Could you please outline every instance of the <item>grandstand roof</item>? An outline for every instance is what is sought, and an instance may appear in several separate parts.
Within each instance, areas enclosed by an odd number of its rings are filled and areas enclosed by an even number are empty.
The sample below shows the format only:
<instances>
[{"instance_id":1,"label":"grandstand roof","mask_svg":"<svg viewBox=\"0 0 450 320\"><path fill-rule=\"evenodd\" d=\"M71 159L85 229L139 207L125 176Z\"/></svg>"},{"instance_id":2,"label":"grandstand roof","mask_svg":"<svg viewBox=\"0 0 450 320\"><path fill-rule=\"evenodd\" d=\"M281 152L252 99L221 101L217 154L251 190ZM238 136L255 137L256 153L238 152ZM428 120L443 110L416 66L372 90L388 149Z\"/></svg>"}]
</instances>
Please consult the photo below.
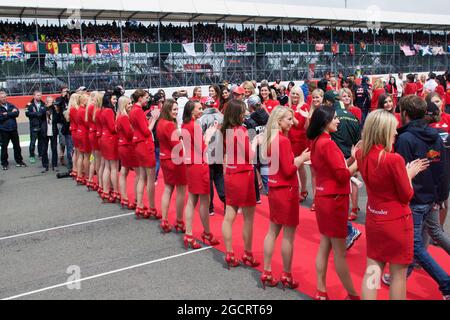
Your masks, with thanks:
<instances>
[{"instance_id":1,"label":"grandstand roof","mask_svg":"<svg viewBox=\"0 0 450 320\"><path fill-rule=\"evenodd\" d=\"M248 2L216 0L186 0L178 1L156 0L57 0L0 0L0 15L4 17L28 18L67 19L73 17L74 11L78 9L82 18L86 20L136 20L194 22L215 22L261 24L326 26L364 28L368 27L367 21L380 20L380 27L391 29L410 29L450 30L450 20L448 15L413 13L382 11L378 19L376 13L371 14L364 10L344 9L325 7L315 7L295 5L267 4Z\"/></svg>"}]
</instances>

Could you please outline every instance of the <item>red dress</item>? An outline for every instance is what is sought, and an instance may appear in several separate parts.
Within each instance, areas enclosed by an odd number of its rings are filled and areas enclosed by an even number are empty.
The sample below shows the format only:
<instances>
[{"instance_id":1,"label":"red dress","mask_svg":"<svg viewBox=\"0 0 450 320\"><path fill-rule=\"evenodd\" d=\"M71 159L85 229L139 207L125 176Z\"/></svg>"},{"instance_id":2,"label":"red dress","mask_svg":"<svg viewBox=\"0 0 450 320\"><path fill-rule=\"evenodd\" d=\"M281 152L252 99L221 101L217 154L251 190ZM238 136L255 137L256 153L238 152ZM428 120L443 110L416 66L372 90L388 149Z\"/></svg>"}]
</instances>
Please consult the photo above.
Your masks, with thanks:
<instances>
[{"instance_id":1,"label":"red dress","mask_svg":"<svg viewBox=\"0 0 450 320\"><path fill-rule=\"evenodd\" d=\"M444 113L445 109L446 103L446 92L445 88L441 85L438 85L438 86L435 91L437 93L438 93L442 101L443 101L441 109Z\"/></svg>"},{"instance_id":2,"label":"red dress","mask_svg":"<svg viewBox=\"0 0 450 320\"><path fill-rule=\"evenodd\" d=\"M135 149L136 155L138 162L139 167L152 168L156 166L155 150L153 137L149 127L148 121L141 106L137 104L135 104L130 112L129 116L130 122L134 130L133 138L133 142L135 145Z\"/></svg>"},{"instance_id":3,"label":"red dress","mask_svg":"<svg viewBox=\"0 0 450 320\"><path fill-rule=\"evenodd\" d=\"M278 142L278 152L272 154L269 149L270 158L276 160L270 162L270 167L269 172L276 172L272 175L269 175L268 184L270 191L268 195L271 223L289 226L297 226L299 223L299 186L297 176L297 168L294 164L294 156L289 139L280 132L272 142L272 146ZM271 148L276 152L276 148Z\"/></svg>"},{"instance_id":4,"label":"red dress","mask_svg":"<svg viewBox=\"0 0 450 320\"><path fill-rule=\"evenodd\" d=\"M163 172L165 184L174 186L187 184L186 171L186 167L183 161L183 152L182 143L177 132L177 127L175 122L160 118L157 125L156 132L160 147L160 156L161 168Z\"/></svg>"},{"instance_id":5,"label":"red dress","mask_svg":"<svg viewBox=\"0 0 450 320\"><path fill-rule=\"evenodd\" d=\"M388 93L392 96L392 98L394 106L397 106L398 102L398 91L393 85L389 84L387 84L386 88Z\"/></svg>"},{"instance_id":6,"label":"red dress","mask_svg":"<svg viewBox=\"0 0 450 320\"><path fill-rule=\"evenodd\" d=\"M416 84L417 90L417 94L420 98L424 98L424 85L421 81L417 81Z\"/></svg>"},{"instance_id":7,"label":"red dress","mask_svg":"<svg viewBox=\"0 0 450 320\"><path fill-rule=\"evenodd\" d=\"M350 182L351 175L341 151L328 133L324 133L311 143L311 160L312 166L316 173L316 192L315 199L317 223L321 234L333 238L341 238L345 239L347 235L347 225L349 206Z\"/></svg>"},{"instance_id":8,"label":"red dress","mask_svg":"<svg viewBox=\"0 0 450 320\"><path fill-rule=\"evenodd\" d=\"M185 157L187 181L188 189L189 193L197 195L198 194L210 194L210 178L209 167L205 157L205 153L206 147L202 133L202 129L196 121L192 120L188 123L183 123L182 126L183 131L182 135L185 148Z\"/></svg>"},{"instance_id":9,"label":"red dress","mask_svg":"<svg viewBox=\"0 0 450 320\"><path fill-rule=\"evenodd\" d=\"M96 138L100 153L102 154L101 138L103 129L102 126L102 115L103 109L97 109L95 113L95 118L93 115L93 121L95 121L95 129L96 133L95 138Z\"/></svg>"},{"instance_id":10,"label":"red dress","mask_svg":"<svg viewBox=\"0 0 450 320\"><path fill-rule=\"evenodd\" d=\"M414 95L418 94L417 93L417 87L416 83L414 83L408 82L405 87L404 91L403 96Z\"/></svg>"},{"instance_id":11,"label":"red dress","mask_svg":"<svg viewBox=\"0 0 450 320\"><path fill-rule=\"evenodd\" d=\"M249 207L256 206L256 195L254 179L254 170L250 160L253 158L253 153L251 149L247 130L244 126L233 127L233 141L226 141L226 166L224 179L225 189L226 205L237 207Z\"/></svg>"},{"instance_id":12,"label":"red dress","mask_svg":"<svg viewBox=\"0 0 450 320\"><path fill-rule=\"evenodd\" d=\"M76 115L75 120L77 124L77 130L79 146L79 151L82 153L91 153L92 149L90 145L89 138L89 125L87 121L86 120L86 107L84 106L79 106L79 108L77 111Z\"/></svg>"},{"instance_id":13,"label":"red dress","mask_svg":"<svg viewBox=\"0 0 450 320\"><path fill-rule=\"evenodd\" d=\"M380 88L373 91L373 93L371 103L371 107L370 111L373 111L377 109L378 108L378 104L379 98L381 95L385 94L385 90L384 88Z\"/></svg>"},{"instance_id":14,"label":"red dress","mask_svg":"<svg viewBox=\"0 0 450 320\"><path fill-rule=\"evenodd\" d=\"M279 102L277 100L273 100L269 99L263 102L264 106L265 105L268 112L271 113L274 108L278 106L279 106Z\"/></svg>"},{"instance_id":15,"label":"red dress","mask_svg":"<svg viewBox=\"0 0 450 320\"><path fill-rule=\"evenodd\" d=\"M115 116L114 111L110 108L104 108L102 112L102 116L101 118L103 131L102 132L101 142L102 148L102 155L105 160L119 160L118 151L118 142L116 129L115 122Z\"/></svg>"},{"instance_id":16,"label":"red dress","mask_svg":"<svg viewBox=\"0 0 450 320\"><path fill-rule=\"evenodd\" d=\"M294 115L298 122L297 126L293 125L289 131L288 136L291 143L293 153L295 157L300 156L305 149L309 147L308 139L307 139L305 126L306 122L306 118L296 111L297 107L296 105L293 105L292 108L294 111ZM309 106L306 104L300 108L305 111L309 111Z\"/></svg>"},{"instance_id":17,"label":"red dress","mask_svg":"<svg viewBox=\"0 0 450 320\"><path fill-rule=\"evenodd\" d=\"M118 143L118 151L119 159L123 167L129 168L133 168L138 167L138 162L136 157L135 148L133 141L133 130L130 123L129 116L121 114L117 118L116 125L117 129Z\"/></svg>"},{"instance_id":18,"label":"red dress","mask_svg":"<svg viewBox=\"0 0 450 320\"><path fill-rule=\"evenodd\" d=\"M361 124L362 120L362 112L360 108L355 106L350 106L348 109L348 111L352 113L359 121Z\"/></svg>"},{"instance_id":19,"label":"red dress","mask_svg":"<svg viewBox=\"0 0 450 320\"><path fill-rule=\"evenodd\" d=\"M88 118L89 136L89 142L91 147L93 151L99 151L99 149L98 140L96 136L97 134L96 129L96 125L93 121L93 115L95 106L94 105L90 105L87 110L88 114Z\"/></svg>"},{"instance_id":20,"label":"red dress","mask_svg":"<svg viewBox=\"0 0 450 320\"><path fill-rule=\"evenodd\" d=\"M74 147L74 148L78 150L80 145L79 143L78 134L78 126L76 121L77 113L77 109L73 107L71 107L69 112L70 130Z\"/></svg>"},{"instance_id":21,"label":"red dress","mask_svg":"<svg viewBox=\"0 0 450 320\"><path fill-rule=\"evenodd\" d=\"M362 151L357 152L358 166L366 185L368 195L366 221L367 256L374 260L387 263L402 264L410 264L413 260L413 251L414 240L413 221L409 204L414 192L409 181L404 160L399 154L383 152L383 146L374 146L366 157L362 160Z\"/></svg>"}]
</instances>

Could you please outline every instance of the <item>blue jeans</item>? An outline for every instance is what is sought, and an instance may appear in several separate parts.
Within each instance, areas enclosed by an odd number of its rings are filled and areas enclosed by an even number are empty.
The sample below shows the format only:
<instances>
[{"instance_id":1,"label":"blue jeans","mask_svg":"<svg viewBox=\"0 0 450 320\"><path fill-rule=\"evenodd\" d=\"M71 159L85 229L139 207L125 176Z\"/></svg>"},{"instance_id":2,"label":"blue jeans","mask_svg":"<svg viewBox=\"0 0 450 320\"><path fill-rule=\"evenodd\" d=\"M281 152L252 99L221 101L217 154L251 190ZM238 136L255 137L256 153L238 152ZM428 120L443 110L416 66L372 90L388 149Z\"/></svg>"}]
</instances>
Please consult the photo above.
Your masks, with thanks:
<instances>
[{"instance_id":1,"label":"blue jeans","mask_svg":"<svg viewBox=\"0 0 450 320\"><path fill-rule=\"evenodd\" d=\"M155 181L159 180L158 179L158 175L160 170L160 149L159 144L157 145L155 145L155 150L156 166Z\"/></svg>"},{"instance_id":2,"label":"blue jeans","mask_svg":"<svg viewBox=\"0 0 450 320\"><path fill-rule=\"evenodd\" d=\"M423 239L423 233L426 221L429 215L431 215L434 209L434 204L426 204L424 205L410 205L413 214L414 228L414 260L438 283L440 291L445 295L450 295L450 277L436 262L427 251ZM413 266L411 265L408 270L409 274L412 270Z\"/></svg>"},{"instance_id":3,"label":"blue jeans","mask_svg":"<svg viewBox=\"0 0 450 320\"><path fill-rule=\"evenodd\" d=\"M69 133L69 135L64 135L65 145L66 145L67 163L67 167L69 171L71 171L73 167L73 163L72 159L73 153L73 142L72 137Z\"/></svg>"}]
</instances>

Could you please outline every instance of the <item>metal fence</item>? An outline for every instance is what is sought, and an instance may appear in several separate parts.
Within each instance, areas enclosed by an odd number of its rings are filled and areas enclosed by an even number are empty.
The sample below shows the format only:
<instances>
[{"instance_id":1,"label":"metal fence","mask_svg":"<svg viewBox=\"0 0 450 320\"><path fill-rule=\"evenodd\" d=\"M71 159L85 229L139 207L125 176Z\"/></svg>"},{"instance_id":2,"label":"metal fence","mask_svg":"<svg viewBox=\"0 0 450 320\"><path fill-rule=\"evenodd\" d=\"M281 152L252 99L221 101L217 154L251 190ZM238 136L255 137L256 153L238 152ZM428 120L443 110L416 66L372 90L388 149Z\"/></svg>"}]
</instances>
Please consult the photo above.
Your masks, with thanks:
<instances>
[{"instance_id":1,"label":"metal fence","mask_svg":"<svg viewBox=\"0 0 450 320\"><path fill-rule=\"evenodd\" d=\"M314 78L320 78L329 70L346 74L353 73L358 69L369 74L383 74L387 73L440 71L448 69L449 53L433 56L425 56L417 55L408 58L400 50L399 46L389 45L367 45L364 50L358 44L350 54L350 45L339 45L339 54L332 54L332 45L325 45L323 52L316 52L314 44L296 44L248 43L245 52L225 51L223 43L212 44L211 52L207 52L203 43L195 44L196 56L189 56L183 49L181 44L163 43L131 43L129 53L120 49L120 54L108 55L97 54L93 56L84 55L80 56L74 55L70 52L71 44L58 44L58 54L48 54L45 43L40 43L37 52L25 54L24 58L11 60L5 59L0 60L0 88L4 89L11 95L29 95L36 89L46 93L57 93L62 85L68 85L71 90L84 85L91 90L102 89L120 84L126 89L207 85L225 80L235 83L250 79L265 79L300 80L309 78L311 66L314 66Z\"/></svg>"}]
</instances>

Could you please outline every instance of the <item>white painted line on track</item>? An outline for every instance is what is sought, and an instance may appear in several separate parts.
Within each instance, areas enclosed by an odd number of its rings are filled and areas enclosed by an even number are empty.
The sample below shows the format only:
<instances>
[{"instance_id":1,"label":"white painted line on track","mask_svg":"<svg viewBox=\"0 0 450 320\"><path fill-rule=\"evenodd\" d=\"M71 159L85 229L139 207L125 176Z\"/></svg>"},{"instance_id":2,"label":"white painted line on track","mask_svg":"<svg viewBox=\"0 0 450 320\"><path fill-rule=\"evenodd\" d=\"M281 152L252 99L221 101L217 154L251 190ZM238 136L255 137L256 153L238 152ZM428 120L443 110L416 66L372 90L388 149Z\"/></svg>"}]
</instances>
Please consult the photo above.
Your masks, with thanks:
<instances>
[{"instance_id":1,"label":"white painted line on track","mask_svg":"<svg viewBox=\"0 0 450 320\"><path fill-rule=\"evenodd\" d=\"M121 272L141 267L168 260L204 251L213 248L212 246L208 246L197 250L185 252L185 253L175 255L155 260L150 261L119 269L107 272L76 280L63 283L48 287L28 292L13 296L1 299L2 300L11 300L27 296L46 291L58 288L83 282L84 281L90 280Z\"/></svg>"},{"instance_id":2,"label":"white painted line on track","mask_svg":"<svg viewBox=\"0 0 450 320\"><path fill-rule=\"evenodd\" d=\"M130 213L113 216L104 218L87 221L72 224L68 225L60 226L31 232L14 235L3 237L0 238L0 241L17 238L31 235L41 233L68 228L82 225L89 224L97 222L104 221L121 218L127 216L134 215L134 212L130 212Z\"/></svg>"}]
</instances>

